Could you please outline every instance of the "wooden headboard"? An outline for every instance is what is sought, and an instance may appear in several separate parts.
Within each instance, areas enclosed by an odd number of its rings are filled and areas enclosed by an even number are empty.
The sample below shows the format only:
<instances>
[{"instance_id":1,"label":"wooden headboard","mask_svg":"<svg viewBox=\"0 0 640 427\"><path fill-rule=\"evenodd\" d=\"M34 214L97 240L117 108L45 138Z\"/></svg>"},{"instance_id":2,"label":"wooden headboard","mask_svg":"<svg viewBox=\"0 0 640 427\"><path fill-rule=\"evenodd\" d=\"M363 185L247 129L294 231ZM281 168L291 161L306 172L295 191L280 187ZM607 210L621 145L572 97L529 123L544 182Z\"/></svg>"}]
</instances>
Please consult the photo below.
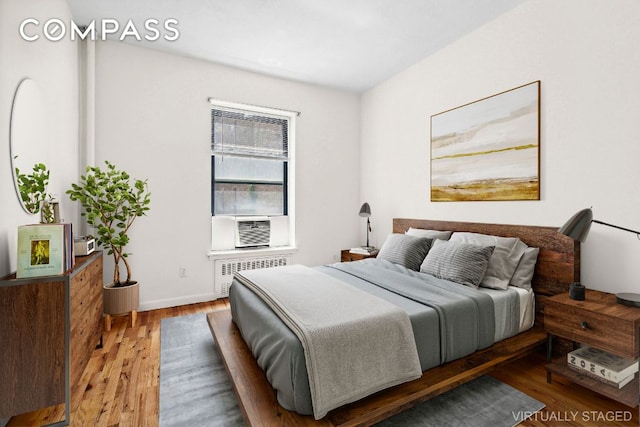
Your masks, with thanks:
<instances>
[{"instance_id":1,"label":"wooden headboard","mask_svg":"<svg viewBox=\"0 0 640 427\"><path fill-rule=\"evenodd\" d=\"M567 292L571 283L580 281L580 243L557 232L557 227L459 222L418 219L411 219L393 218L393 233L403 233L411 227L416 228L446 231L471 232L506 237L517 237L529 246L541 248L539 254L533 279L532 286L536 295L536 324L543 324L544 301L548 297L560 293Z\"/></svg>"}]
</instances>

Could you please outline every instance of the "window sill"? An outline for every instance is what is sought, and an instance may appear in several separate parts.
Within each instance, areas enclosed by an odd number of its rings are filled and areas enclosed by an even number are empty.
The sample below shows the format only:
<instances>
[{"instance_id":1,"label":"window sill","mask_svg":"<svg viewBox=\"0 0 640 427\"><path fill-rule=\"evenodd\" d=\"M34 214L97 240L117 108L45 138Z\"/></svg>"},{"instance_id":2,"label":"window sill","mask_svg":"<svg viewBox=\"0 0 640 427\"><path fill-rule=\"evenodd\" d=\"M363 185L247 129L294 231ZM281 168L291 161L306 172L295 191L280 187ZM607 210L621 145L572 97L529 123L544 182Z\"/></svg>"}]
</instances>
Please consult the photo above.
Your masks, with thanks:
<instances>
[{"instance_id":1,"label":"window sill","mask_svg":"<svg viewBox=\"0 0 640 427\"><path fill-rule=\"evenodd\" d=\"M237 258L247 257L266 256L295 253L298 249L294 246L281 246L277 247L253 248L242 249L222 250L208 251L208 259L213 260L222 258L239 257Z\"/></svg>"}]
</instances>

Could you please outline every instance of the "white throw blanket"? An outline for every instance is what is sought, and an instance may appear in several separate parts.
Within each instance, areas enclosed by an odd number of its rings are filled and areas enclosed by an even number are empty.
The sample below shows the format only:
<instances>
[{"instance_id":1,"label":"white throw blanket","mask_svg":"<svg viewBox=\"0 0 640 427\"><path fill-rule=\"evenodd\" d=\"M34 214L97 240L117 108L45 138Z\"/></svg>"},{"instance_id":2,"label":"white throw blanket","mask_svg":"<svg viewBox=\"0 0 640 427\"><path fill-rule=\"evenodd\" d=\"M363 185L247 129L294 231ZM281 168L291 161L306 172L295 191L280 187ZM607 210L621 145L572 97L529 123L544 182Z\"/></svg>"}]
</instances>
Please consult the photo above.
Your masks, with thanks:
<instances>
[{"instance_id":1,"label":"white throw blanket","mask_svg":"<svg viewBox=\"0 0 640 427\"><path fill-rule=\"evenodd\" d=\"M236 278L263 299L300 340L304 349L315 418L320 419L333 409L389 387L421 377L421 370L413 333L408 315L396 306L323 273L300 265L236 272Z\"/></svg>"}]
</instances>

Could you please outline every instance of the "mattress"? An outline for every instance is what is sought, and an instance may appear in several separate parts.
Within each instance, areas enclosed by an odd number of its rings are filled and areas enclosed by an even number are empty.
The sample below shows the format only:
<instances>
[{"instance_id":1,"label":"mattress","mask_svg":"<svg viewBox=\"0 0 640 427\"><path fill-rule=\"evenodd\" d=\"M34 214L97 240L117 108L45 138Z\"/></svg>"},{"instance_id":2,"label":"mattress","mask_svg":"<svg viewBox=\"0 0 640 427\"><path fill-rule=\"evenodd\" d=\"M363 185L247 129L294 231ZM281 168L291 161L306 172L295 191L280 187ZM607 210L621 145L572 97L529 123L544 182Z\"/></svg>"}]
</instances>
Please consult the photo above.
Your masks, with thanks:
<instances>
[{"instance_id":1,"label":"mattress","mask_svg":"<svg viewBox=\"0 0 640 427\"><path fill-rule=\"evenodd\" d=\"M528 329L533 323L533 292L511 287L506 291L481 288L477 290L413 271L381 259L367 259L358 262L333 264L314 268L320 271L385 300L399 307L409 315L419 356L421 369L425 371L441 364L464 356ZM278 401L283 408L303 414L313 414L303 349L299 340L266 304L250 290L234 279L229 296L233 319L245 341L276 392ZM467 318L444 315L436 300L442 300L446 306L450 299L464 301L464 312L476 311L477 320L470 322ZM434 288L433 294L423 294L423 287Z\"/></svg>"}]
</instances>

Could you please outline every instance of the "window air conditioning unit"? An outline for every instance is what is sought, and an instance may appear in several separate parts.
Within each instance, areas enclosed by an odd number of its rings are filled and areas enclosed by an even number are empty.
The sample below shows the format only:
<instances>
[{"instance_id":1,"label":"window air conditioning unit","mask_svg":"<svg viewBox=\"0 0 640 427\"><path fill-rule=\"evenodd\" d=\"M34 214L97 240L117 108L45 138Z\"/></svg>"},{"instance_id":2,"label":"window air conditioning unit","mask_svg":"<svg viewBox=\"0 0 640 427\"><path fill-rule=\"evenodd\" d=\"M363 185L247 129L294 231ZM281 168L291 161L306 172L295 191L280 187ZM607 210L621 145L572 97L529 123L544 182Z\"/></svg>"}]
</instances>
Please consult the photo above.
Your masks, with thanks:
<instances>
[{"instance_id":1,"label":"window air conditioning unit","mask_svg":"<svg viewBox=\"0 0 640 427\"><path fill-rule=\"evenodd\" d=\"M271 222L269 217L236 217L235 238L235 247L238 248L269 246L271 235Z\"/></svg>"}]
</instances>

